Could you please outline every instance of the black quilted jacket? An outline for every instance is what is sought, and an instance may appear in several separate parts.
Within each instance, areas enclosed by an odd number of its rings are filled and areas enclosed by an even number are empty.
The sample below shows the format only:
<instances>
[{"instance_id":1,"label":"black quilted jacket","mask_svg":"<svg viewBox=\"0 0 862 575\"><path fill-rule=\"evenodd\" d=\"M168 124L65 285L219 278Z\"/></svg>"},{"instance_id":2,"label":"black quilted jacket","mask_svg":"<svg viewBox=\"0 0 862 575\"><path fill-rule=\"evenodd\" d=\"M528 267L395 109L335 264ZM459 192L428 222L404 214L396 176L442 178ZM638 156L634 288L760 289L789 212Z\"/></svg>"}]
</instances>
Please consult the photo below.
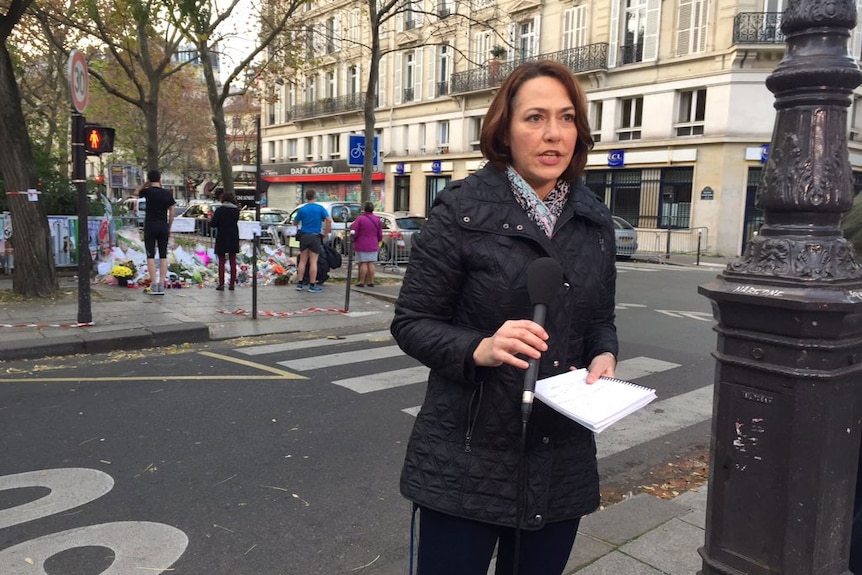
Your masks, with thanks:
<instances>
[{"instance_id":1,"label":"black quilted jacket","mask_svg":"<svg viewBox=\"0 0 862 575\"><path fill-rule=\"evenodd\" d=\"M410 263L396 306L391 330L401 349L431 368L425 399L410 437L401 478L401 494L416 503L449 514L506 526L515 525L523 371L507 365L496 368L475 367L471 355L482 338L492 335L506 319L532 318L525 271L530 262L541 256L553 256L562 266L565 278L548 310L549 348L540 361L540 378L566 371L571 366L586 367L595 354L618 351L614 314L616 270L613 224L608 209L580 181L572 183L571 195L556 225L552 240L528 217L513 196L504 173L489 165L462 181L454 182L438 196L427 222L413 240ZM595 443L592 433L536 400L528 427L526 465L527 486L522 528L539 529L546 523L583 516L598 508L599 490Z\"/></svg>"}]
</instances>

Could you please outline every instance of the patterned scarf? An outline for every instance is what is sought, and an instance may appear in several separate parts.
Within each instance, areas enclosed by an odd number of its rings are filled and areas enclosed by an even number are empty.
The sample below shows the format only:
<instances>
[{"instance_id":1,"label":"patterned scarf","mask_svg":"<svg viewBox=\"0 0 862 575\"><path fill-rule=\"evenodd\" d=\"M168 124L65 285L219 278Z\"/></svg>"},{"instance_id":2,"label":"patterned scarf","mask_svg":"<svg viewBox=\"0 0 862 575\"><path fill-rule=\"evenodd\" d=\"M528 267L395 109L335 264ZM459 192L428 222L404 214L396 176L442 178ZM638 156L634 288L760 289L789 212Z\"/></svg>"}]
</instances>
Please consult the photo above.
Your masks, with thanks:
<instances>
[{"instance_id":1,"label":"patterned scarf","mask_svg":"<svg viewBox=\"0 0 862 575\"><path fill-rule=\"evenodd\" d=\"M555 224L565 205L568 198L570 189L569 182L559 178L554 188L543 201L525 180L516 172L512 166L508 166L506 173L510 183L514 196L529 218L536 223L538 227L544 231L548 237L552 237Z\"/></svg>"}]
</instances>

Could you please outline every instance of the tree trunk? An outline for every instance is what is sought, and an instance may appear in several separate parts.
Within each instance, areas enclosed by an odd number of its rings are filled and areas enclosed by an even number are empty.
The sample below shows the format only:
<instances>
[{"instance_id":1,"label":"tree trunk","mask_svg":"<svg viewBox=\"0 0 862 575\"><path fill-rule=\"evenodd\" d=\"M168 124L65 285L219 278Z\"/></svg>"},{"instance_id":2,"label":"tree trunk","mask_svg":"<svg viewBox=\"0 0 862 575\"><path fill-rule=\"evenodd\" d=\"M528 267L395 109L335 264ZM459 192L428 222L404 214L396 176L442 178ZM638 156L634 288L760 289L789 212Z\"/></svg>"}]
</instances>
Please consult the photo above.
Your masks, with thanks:
<instances>
[{"instance_id":1,"label":"tree trunk","mask_svg":"<svg viewBox=\"0 0 862 575\"><path fill-rule=\"evenodd\" d=\"M3 152L0 156L0 170L2 174L12 221L12 242L14 253L13 292L26 297L49 297L57 291L58 287L48 222L41 196L34 202L28 200L27 189L37 189L38 178L33 165L32 149L20 100L19 93L8 48L5 42L0 45L0 136L3 140Z\"/></svg>"},{"instance_id":2,"label":"tree trunk","mask_svg":"<svg viewBox=\"0 0 862 575\"><path fill-rule=\"evenodd\" d=\"M213 68L211 64L210 51L207 42L197 42L197 47L203 67L208 97L211 106L212 120L215 130L217 155L220 171L223 193L234 193L234 187L232 166L227 147L227 134L224 111L224 101L219 93Z\"/></svg>"},{"instance_id":3,"label":"tree trunk","mask_svg":"<svg viewBox=\"0 0 862 575\"><path fill-rule=\"evenodd\" d=\"M365 150L361 181L361 194L360 198L362 203L370 201L372 188L374 138L375 134L375 110L377 103L377 86L379 74L380 48L378 17L376 6L376 0L370 0L368 3L371 21L373 28L369 72L364 109L364 116Z\"/></svg>"}]
</instances>

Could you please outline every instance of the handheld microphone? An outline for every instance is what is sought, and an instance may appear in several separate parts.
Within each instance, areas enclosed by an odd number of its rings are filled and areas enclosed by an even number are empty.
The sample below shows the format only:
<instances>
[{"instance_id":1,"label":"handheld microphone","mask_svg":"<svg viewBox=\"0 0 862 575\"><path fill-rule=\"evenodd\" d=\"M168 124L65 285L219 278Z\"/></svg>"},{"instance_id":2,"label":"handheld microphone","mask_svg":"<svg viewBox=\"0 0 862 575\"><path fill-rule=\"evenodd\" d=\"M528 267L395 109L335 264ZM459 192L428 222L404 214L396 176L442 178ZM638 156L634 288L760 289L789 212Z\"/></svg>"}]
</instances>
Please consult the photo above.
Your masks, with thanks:
<instances>
[{"instance_id":1,"label":"handheld microphone","mask_svg":"<svg viewBox=\"0 0 862 575\"><path fill-rule=\"evenodd\" d=\"M531 303L534 308L533 321L544 327L547 311L547 307L553 299L558 290L563 278L563 272L557 261L549 257L542 257L531 262L526 271L528 291ZM526 425L531 412L540 360L530 358L525 375L522 398L522 423Z\"/></svg>"}]
</instances>

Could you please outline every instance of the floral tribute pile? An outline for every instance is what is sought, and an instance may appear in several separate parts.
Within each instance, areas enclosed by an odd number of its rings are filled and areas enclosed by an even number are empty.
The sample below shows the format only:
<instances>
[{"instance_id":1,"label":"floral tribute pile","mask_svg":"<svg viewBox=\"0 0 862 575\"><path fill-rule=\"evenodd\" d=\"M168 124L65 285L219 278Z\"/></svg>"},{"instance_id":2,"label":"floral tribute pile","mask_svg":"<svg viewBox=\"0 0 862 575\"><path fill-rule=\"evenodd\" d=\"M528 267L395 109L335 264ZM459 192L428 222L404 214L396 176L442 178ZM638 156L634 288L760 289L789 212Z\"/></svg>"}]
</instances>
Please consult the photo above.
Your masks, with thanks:
<instances>
[{"instance_id":1,"label":"floral tribute pile","mask_svg":"<svg viewBox=\"0 0 862 575\"><path fill-rule=\"evenodd\" d=\"M124 228L117 231L117 245L104 252L96 264L97 282L109 285L120 285L120 280L126 280L129 288L142 288L150 285L143 242L137 228ZM218 261L212 247L182 239L177 242L172 234L168 257L168 281L165 288L214 287L218 284ZM287 285L296 272L296 260L279 247L263 245L258 258L257 267L258 285ZM251 242L241 242L241 249L237 256L238 278L237 287L250 286L252 281L253 247ZM229 264L225 273L230 276Z\"/></svg>"}]
</instances>

